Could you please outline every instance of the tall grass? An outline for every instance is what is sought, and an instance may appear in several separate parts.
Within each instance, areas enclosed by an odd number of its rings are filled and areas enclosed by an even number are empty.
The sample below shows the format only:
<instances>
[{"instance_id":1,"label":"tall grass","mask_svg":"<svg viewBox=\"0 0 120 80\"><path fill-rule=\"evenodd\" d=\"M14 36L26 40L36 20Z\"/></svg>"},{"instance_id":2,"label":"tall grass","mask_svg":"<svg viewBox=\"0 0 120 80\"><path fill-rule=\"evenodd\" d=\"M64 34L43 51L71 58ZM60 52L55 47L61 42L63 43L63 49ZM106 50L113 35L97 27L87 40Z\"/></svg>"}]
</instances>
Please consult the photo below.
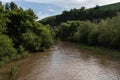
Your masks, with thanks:
<instances>
[{"instance_id":1,"label":"tall grass","mask_svg":"<svg viewBox=\"0 0 120 80\"><path fill-rule=\"evenodd\" d=\"M0 80L2 80L2 74L0 72Z\"/></svg>"},{"instance_id":2,"label":"tall grass","mask_svg":"<svg viewBox=\"0 0 120 80\"><path fill-rule=\"evenodd\" d=\"M112 59L116 60L120 60L120 51L118 50L109 48L97 46L91 46L80 44L80 46L83 50L84 49L92 51L101 55L103 55Z\"/></svg>"},{"instance_id":3,"label":"tall grass","mask_svg":"<svg viewBox=\"0 0 120 80\"><path fill-rule=\"evenodd\" d=\"M10 72L10 74L11 80L15 80L16 79L19 72L19 70L16 66L12 66Z\"/></svg>"}]
</instances>

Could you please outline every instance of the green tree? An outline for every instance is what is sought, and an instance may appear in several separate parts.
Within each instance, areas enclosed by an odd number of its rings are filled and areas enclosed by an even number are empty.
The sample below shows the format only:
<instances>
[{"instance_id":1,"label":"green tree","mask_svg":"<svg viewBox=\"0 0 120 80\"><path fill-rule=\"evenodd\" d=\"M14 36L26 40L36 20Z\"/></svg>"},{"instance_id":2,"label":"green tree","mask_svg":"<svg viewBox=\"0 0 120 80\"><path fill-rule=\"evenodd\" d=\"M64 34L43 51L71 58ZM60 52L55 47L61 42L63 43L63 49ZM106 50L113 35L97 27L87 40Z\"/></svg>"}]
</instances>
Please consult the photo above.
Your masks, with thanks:
<instances>
[{"instance_id":1,"label":"green tree","mask_svg":"<svg viewBox=\"0 0 120 80\"><path fill-rule=\"evenodd\" d=\"M14 2L10 2L10 6L9 4L10 10L18 9L18 7Z\"/></svg>"},{"instance_id":2,"label":"green tree","mask_svg":"<svg viewBox=\"0 0 120 80\"><path fill-rule=\"evenodd\" d=\"M41 40L42 44L41 42L41 47L45 47L46 48L50 47L53 43L53 39L51 31L46 27L41 28L41 30L42 30L40 35L42 42Z\"/></svg>"},{"instance_id":3,"label":"green tree","mask_svg":"<svg viewBox=\"0 0 120 80\"><path fill-rule=\"evenodd\" d=\"M17 54L17 51L16 50L13 46L12 39L10 38L6 35L0 35L0 59L1 61L4 57L8 57L10 59L14 59Z\"/></svg>"},{"instance_id":4,"label":"green tree","mask_svg":"<svg viewBox=\"0 0 120 80\"><path fill-rule=\"evenodd\" d=\"M80 26L77 28L77 32L74 34L77 35L79 40L77 40L81 43L86 43L87 44L88 43L88 39L89 35L93 30L93 29L95 26L96 25L90 22L91 21L88 21L84 22L80 22Z\"/></svg>"},{"instance_id":5,"label":"green tree","mask_svg":"<svg viewBox=\"0 0 120 80\"><path fill-rule=\"evenodd\" d=\"M22 44L27 50L32 51L39 51L41 48L40 44L41 46L41 38L36 35L32 32L30 31L28 31L22 35L23 37L22 36L23 40Z\"/></svg>"}]
</instances>

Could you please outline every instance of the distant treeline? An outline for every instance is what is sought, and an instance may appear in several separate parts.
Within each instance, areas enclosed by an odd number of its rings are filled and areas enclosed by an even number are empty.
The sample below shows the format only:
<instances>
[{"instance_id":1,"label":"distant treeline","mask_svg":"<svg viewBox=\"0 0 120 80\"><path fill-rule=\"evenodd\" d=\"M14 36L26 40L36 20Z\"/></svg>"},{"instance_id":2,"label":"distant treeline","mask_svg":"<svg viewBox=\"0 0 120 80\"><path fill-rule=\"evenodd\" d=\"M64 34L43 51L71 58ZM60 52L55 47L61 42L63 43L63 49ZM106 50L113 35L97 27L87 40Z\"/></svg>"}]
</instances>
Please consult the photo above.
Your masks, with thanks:
<instances>
[{"instance_id":1,"label":"distant treeline","mask_svg":"<svg viewBox=\"0 0 120 80\"><path fill-rule=\"evenodd\" d=\"M106 19L107 17L112 18L112 17L117 15L117 11L118 13L120 10L120 3L115 3L117 4L113 4L102 6L97 5L93 8L87 9L84 8L86 7L82 7L79 9L74 9L76 8L69 10L71 11L63 11L63 13L59 15L53 16L40 20L39 22L43 24L47 24L51 25L51 27L57 26L61 24L60 23L69 21L78 20L84 21L89 20L89 21L98 23L99 22L103 19Z\"/></svg>"},{"instance_id":2,"label":"distant treeline","mask_svg":"<svg viewBox=\"0 0 120 80\"><path fill-rule=\"evenodd\" d=\"M8 3L7 2L4 6L1 1L0 4L0 66L4 64L6 62L11 61L9 60L14 60L27 57L28 55L27 51L32 52L38 51L42 51L46 48L50 47L53 43L53 35L52 37L53 32L51 32L51 30L49 26L44 26L39 23L36 21L37 17L31 9L25 10L22 8L17 6L14 2Z\"/></svg>"},{"instance_id":3,"label":"distant treeline","mask_svg":"<svg viewBox=\"0 0 120 80\"><path fill-rule=\"evenodd\" d=\"M102 20L99 24L91 22L92 21L69 21L65 23L62 23L56 31L57 35L56 33L56 37L58 37L62 40L71 41L80 43L90 45L100 46L107 47L115 48L119 49L120 47L120 13L118 13L118 15L112 18L108 18L104 20Z\"/></svg>"}]
</instances>

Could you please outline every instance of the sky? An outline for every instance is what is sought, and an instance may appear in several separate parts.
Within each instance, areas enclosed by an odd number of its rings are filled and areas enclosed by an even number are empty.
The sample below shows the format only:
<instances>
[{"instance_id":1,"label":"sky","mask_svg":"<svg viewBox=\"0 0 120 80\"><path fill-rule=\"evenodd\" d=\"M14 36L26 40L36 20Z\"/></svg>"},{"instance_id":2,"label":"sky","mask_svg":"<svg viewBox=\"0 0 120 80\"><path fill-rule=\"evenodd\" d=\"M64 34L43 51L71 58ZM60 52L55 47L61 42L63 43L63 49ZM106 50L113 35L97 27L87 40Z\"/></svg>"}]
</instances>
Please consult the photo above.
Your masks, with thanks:
<instances>
[{"instance_id":1,"label":"sky","mask_svg":"<svg viewBox=\"0 0 120 80\"><path fill-rule=\"evenodd\" d=\"M12 1L14 2L19 6L25 9L29 9L29 8L33 9L33 10L38 17L38 19L42 19L46 17L56 15L62 13L63 10L69 10L75 8L79 9L80 8L84 6L84 7L89 8L93 7L97 5L101 5L99 6L104 5L114 3L120 2L120 0L0 0L1 1L2 1L4 5L6 2L10 2Z\"/></svg>"}]
</instances>

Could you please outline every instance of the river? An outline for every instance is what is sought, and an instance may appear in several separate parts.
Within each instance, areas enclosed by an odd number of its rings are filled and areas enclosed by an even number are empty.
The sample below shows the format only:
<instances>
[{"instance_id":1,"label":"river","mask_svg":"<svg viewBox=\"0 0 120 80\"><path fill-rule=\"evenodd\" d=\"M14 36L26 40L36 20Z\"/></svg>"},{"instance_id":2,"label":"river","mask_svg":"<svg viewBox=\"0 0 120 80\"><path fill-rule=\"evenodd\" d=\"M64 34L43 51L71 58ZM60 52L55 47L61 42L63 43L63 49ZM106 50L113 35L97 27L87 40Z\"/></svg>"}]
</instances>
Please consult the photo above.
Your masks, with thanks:
<instances>
[{"instance_id":1,"label":"river","mask_svg":"<svg viewBox=\"0 0 120 80\"><path fill-rule=\"evenodd\" d=\"M1 73L2 71L4 72L8 70L11 64L14 65L18 66L19 68L20 73L17 80L120 80L120 62L118 61L110 60L109 58L105 57L102 56L96 53L89 51L81 49L80 48L78 44L66 42L60 42L60 43L52 47L44 52L38 53L34 53L29 57L25 59L13 62L12 63L7 65L1 69Z\"/></svg>"}]
</instances>

